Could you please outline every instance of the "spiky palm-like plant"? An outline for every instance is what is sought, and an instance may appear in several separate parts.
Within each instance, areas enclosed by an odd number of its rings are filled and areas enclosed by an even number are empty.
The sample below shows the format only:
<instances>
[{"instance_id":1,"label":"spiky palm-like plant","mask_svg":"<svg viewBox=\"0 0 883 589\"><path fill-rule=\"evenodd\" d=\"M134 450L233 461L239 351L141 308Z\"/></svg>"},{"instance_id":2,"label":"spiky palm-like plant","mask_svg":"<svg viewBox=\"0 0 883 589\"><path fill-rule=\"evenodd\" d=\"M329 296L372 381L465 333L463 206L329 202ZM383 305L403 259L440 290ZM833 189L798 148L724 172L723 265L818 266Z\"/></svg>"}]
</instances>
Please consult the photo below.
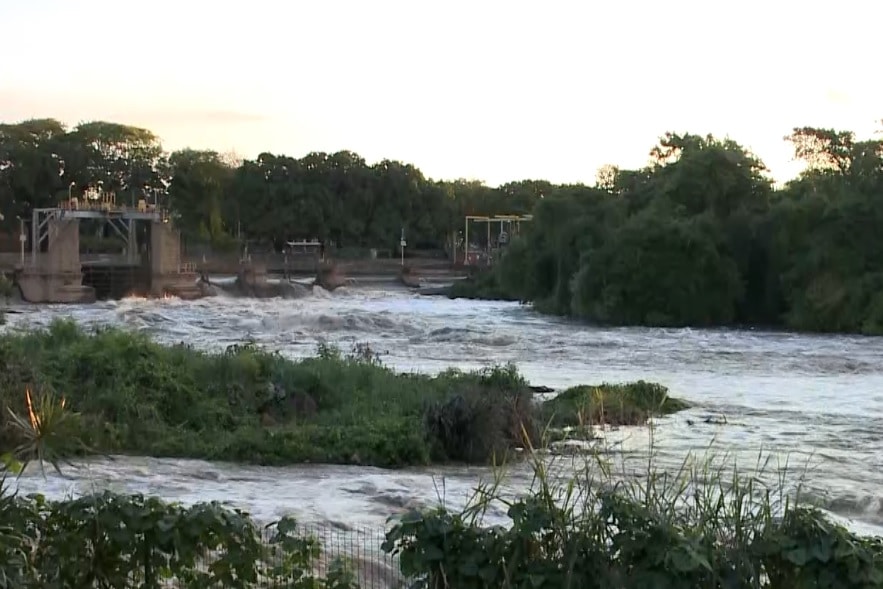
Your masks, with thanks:
<instances>
[{"instance_id":1,"label":"spiky palm-like plant","mask_svg":"<svg viewBox=\"0 0 883 589\"><path fill-rule=\"evenodd\" d=\"M59 462L72 442L70 426L76 415L67 410L64 398L58 398L48 393L41 393L35 402L30 389L25 390L26 415L20 415L8 408L9 419L4 423L10 438L21 442L11 450L0 448L0 523L0 588L21 586L25 579L30 578L29 539L20 520L21 512L15 498L15 492L9 489L6 479L9 474L20 476L30 462L37 461L42 470L47 461L60 473Z\"/></svg>"}]
</instances>

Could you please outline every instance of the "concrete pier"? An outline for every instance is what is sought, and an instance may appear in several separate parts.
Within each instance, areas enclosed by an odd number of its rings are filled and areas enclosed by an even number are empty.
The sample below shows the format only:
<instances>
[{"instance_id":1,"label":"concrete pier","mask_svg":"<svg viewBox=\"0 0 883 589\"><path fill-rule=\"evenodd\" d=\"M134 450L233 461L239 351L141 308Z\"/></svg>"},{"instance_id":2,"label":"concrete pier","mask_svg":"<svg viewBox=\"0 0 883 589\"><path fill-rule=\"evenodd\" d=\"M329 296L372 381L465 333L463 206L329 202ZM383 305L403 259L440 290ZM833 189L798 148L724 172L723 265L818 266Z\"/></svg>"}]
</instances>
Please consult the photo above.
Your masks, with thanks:
<instances>
[{"instance_id":1,"label":"concrete pier","mask_svg":"<svg viewBox=\"0 0 883 589\"><path fill-rule=\"evenodd\" d=\"M319 286L328 291L332 291L349 283L346 276L336 264L322 264L318 269L314 284Z\"/></svg>"},{"instance_id":2,"label":"concrete pier","mask_svg":"<svg viewBox=\"0 0 883 589\"><path fill-rule=\"evenodd\" d=\"M306 286L284 280L268 281L266 266L243 259L234 285L234 291L237 295L259 298L273 298L277 297L288 298L299 298L307 295L310 291Z\"/></svg>"},{"instance_id":3,"label":"concrete pier","mask_svg":"<svg viewBox=\"0 0 883 589\"><path fill-rule=\"evenodd\" d=\"M33 210L30 256L22 256L22 262L16 270L16 280L24 300L33 303L86 303L96 301L95 288L84 285L84 265L79 252L79 227L81 219L95 219L107 222L122 240L121 247L124 251L121 262L115 266L113 262L101 264L103 273L113 276L115 271L129 276L134 291L160 297L169 295L189 299L205 297L205 291L198 286L198 275L193 265L182 263L180 234L162 211L141 206L135 209L114 206L107 198L98 205L80 206L74 200L58 208ZM136 226L136 222L147 222L150 239L144 255L139 254ZM87 268L90 283L98 273ZM116 295L117 285L113 285L112 289Z\"/></svg>"},{"instance_id":4,"label":"concrete pier","mask_svg":"<svg viewBox=\"0 0 883 589\"><path fill-rule=\"evenodd\" d=\"M32 264L26 264L19 272L16 277L23 299L33 303L87 303L95 301L95 290L82 284L83 275L79 255L79 221L75 219L49 219L47 225L47 252L32 260Z\"/></svg>"},{"instance_id":5,"label":"concrete pier","mask_svg":"<svg viewBox=\"0 0 883 589\"><path fill-rule=\"evenodd\" d=\"M205 296L203 290L199 288L198 283L199 276L194 265L181 263L181 245L180 232L169 223L160 221L151 223L150 233L151 237L150 254L150 294L159 297L170 295L185 299L196 299Z\"/></svg>"}]
</instances>

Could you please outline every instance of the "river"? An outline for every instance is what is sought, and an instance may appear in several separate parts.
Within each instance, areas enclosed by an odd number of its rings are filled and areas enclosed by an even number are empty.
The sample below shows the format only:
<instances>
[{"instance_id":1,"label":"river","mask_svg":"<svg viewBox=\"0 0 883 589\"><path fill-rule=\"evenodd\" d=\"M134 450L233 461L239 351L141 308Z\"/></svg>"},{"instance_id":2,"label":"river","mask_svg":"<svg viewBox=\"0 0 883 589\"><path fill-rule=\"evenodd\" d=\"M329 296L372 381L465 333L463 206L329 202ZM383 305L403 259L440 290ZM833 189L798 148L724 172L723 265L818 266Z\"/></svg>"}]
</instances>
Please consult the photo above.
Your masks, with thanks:
<instances>
[{"instance_id":1,"label":"river","mask_svg":"<svg viewBox=\"0 0 883 589\"><path fill-rule=\"evenodd\" d=\"M744 470L752 470L761 452L776 458L773 467L788 458L791 469L809 468L804 475L807 495L859 531L883 535L883 338L835 335L820 336L758 331L626 328L599 328L543 316L520 304L421 297L400 288L346 288L330 294L317 288L313 295L299 300L260 300L219 297L197 301L129 299L86 306L19 307L6 328L46 324L56 317L71 317L84 324L125 326L145 331L160 342L185 342L208 349L219 349L248 338L291 357L311 356L320 342L337 344L346 352L353 344L368 342L386 364L402 371L436 372L447 367L470 368L513 361L532 383L553 387L644 379L668 385L673 395L692 402L691 410L658 421L653 430L654 455L660 468L675 468L688 453L725 452ZM91 461L65 469L65 477L29 472L18 483L23 492L39 491L54 497L100 488L146 492L185 502L218 499L245 509L264 521L290 513L315 525L362 525L383 528L386 518L410 506L427 505L442 496L448 504L461 505L480 478L490 475L485 468L441 468L389 471L373 468L309 465L281 469L193 461L119 457ZM626 429L610 434L621 454L643 459L650 445L647 429ZM513 493L529 484L529 472L515 467L506 481Z\"/></svg>"}]
</instances>

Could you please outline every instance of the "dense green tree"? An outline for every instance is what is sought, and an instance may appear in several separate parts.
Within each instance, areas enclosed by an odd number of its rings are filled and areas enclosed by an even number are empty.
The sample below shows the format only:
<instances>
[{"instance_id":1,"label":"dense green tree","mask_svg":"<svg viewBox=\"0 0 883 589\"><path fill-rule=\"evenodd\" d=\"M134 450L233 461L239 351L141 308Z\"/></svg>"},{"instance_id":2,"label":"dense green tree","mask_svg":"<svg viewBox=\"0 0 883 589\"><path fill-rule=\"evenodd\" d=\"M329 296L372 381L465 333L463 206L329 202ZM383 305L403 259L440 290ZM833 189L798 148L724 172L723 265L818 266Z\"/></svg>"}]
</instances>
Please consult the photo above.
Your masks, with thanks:
<instances>
[{"instance_id":1,"label":"dense green tree","mask_svg":"<svg viewBox=\"0 0 883 589\"><path fill-rule=\"evenodd\" d=\"M729 325L734 323L780 325L796 329L883 333L883 205L883 142L856 140L853 133L800 127L789 136L798 158L807 162L806 172L781 190L774 190L762 162L735 142L707 136L666 134L650 153L651 163L642 170L624 170L608 165L599 171L595 193L564 191L562 186L548 190L552 197L536 205L533 226L512 244L492 274L501 293L535 303L539 309L605 323L655 325Z\"/></svg>"},{"instance_id":2,"label":"dense green tree","mask_svg":"<svg viewBox=\"0 0 883 589\"><path fill-rule=\"evenodd\" d=\"M732 323L736 315L736 307L742 293L738 270L732 259L722 253L715 225L708 217L699 216L688 219L666 219L651 208L631 217L599 247L589 250L573 282L573 314L607 323L669 326L678 325L706 326Z\"/></svg>"},{"instance_id":3,"label":"dense green tree","mask_svg":"<svg viewBox=\"0 0 883 589\"><path fill-rule=\"evenodd\" d=\"M498 270L505 289L522 300L537 302L540 307L553 312L567 313L571 306L571 280L579 267L583 252L605 241L608 227L617 223L624 213L622 204L600 189L578 185L566 185L555 188L535 206L533 221L526 225L522 238L514 240L502 259Z\"/></svg>"},{"instance_id":4,"label":"dense green tree","mask_svg":"<svg viewBox=\"0 0 883 589\"><path fill-rule=\"evenodd\" d=\"M83 191L88 187L98 187L103 191L115 193L118 203L133 205L140 198L152 191L165 191L170 179L160 140L151 132L141 128L101 121L79 124L63 138L66 176Z\"/></svg>"},{"instance_id":5,"label":"dense green tree","mask_svg":"<svg viewBox=\"0 0 883 589\"><path fill-rule=\"evenodd\" d=\"M403 231L411 254L414 249L443 249L450 257L463 252L466 215L533 214L533 220L522 224L520 234L493 252L496 265L476 285L489 294L533 303L540 310L610 324L687 325L759 324L811 330L883 333L883 140L859 140L851 131L798 127L786 137L807 168L797 179L776 190L761 160L733 140L693 134L666 133L650 152L649 165L632 171L609 165L598 171L596 185L557 185L535 178L511 182L495 188L474 180L433 181L411 164L387 159L371 165L354 152L310 153L300 158L264 152L253 160L233 161L213 151L184 150L166 155L157 137L147 130L103 121L87 122L68 130L56 120L42 119L0 125L0 212L8 232L35 207L53 206L69 194L78 196L91 186L114 192L122 204L146 197L170 208L185 236L217 246L238 244L238 237L281 250L289 240L317 238L336 256L372 247L396 253ZM470 225L470 247L495 247L503 226L486 225Z\"/></svg>"},{"instance_id":6,"label":"dense green tree","mask_svg":"<svg viewBox=\"0 0 883 589\"><path fill-rule=\"evenodd\" d=\"M217 152L211 151L187 150L173 152L169 158L171 180L168 191L168 205L176 216L175 222L186 232L216 243L228 241L236 227L230 227L230 219L224 220L224 205L229 193L235 170L228 165Z\"/></svg>"},{"instance_id":7,"label":"dense green tree","mask_svg":"<svg viewBox=\"0 0 883 589\"><path fill-rule=\"evenodd\" d=\"M18 226L17 217L28 218L33 207L53 207L60 193L64 191L67 180L62 141L65 135L65 129L61 123L53 119L34 119L15 124L0 124L0 212L4 217L2 224L8 230Z\"/></svg>"},{"instance_id":8,"label":"dense green tree","mask_svg":"<svg viewBox=\"0 0 883 589\"><path fill-rule=\"evenodd\" d=\"M806 160L808 168L800 177L788 185L771 213L775 228L775 240L773 247L786 309L783 319L787 326L803 329L826 331L851 331L869 333L883 333L883 235L880 230L883 222L883 141L855 141L851 133L798 128L792 136L796 156Z\"/></svg>"}]
</instances>

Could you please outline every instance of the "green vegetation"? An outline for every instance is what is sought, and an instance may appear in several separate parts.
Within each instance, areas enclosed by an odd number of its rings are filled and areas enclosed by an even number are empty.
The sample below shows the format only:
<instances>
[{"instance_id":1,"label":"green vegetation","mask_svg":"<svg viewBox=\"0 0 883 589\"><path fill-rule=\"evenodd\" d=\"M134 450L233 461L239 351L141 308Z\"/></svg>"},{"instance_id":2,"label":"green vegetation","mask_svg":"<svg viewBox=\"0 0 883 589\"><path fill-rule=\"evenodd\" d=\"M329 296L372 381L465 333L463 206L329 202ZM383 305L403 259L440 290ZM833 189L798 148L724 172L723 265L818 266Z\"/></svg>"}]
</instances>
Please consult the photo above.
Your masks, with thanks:
<instances>
[{"instance_id":1,"label":"green vegetation","mask_svg":"<svg viewBox=\"0 0 883 589\"><path fill-rule=\"evenodd\" d=\"M558 185L530 179L492 188L477 182L428 180L415 166L388 160L370 166L354 152L311 153L299 159L265 153L253 160L237 161L214 152L185 150L166 155L157 137L146 130L104 122L84 123L70 130L52 119L0 125L0 202L11 203L0 226L14 236L18 217L27 218L33 207L52 206L70 195L82 197L86 189L100 185L126 204L144 196L170 208L186 239L210 244L217 252L239 247L238 236L279 250L288 239L318 238L332 257L368 247L395 252L403 228L409 245L406 254L422 248L462 254L464 215L534 214L494 258L500 260L492 272L456 285L452 295L531 302L539 311L567 315L601 324L667 326L766 325L813 331L883 334L883 234L876 229L883 224L883 139L859 140L852 132L812 128L795 128L787 138L807 170L783 187L775 187L762 162L733 140L688 134L666 134L651 151L651 164L636 171L608 166L598 172L596 185ZM503 228L492 225L489 245L485 231L472 231L470 248L492 247ZM104 252L107 239L86 238L85 245Z\"/></svg>"},{"instance_id":2,"label":"green vegetation","mask_svg":"<svg viewBox=\"0 0 883 589\"><path fill-rule=\"evenodd\" d=\"M0 298L4 303L8 303L8 301L12 296L15 290L15 286L12 280L4 274L0 274Z\"/></svg>"},{"instance_id":3,"label":"green vegetation","mask_svg":"<svg viewBox=\"0 0 883 589\"><path fill-rule=\"evenodd\" d=\"M512 367L489 369L469 374L451 370L435 377L396 373L380 364L368 348L358 346L350 356L323 346L316 357L294 362L251 345L234 346L221 353L205 353L183 346L162 346L141 335L117 329L101 329L89 334L71 322L54 322L47 330L0 335L0 432L9 409L24 412L22 393L25 387L64 395L69 407L79 415L72 433L86 445L81 451L199 458L268 464L313 463L365 464L391 467L446 462L484 463L502 459L513 449L537 443L545 424L544 405L535 402L531 389ZM660 389L640 383L611 389L607 397L611 412L622 412L621 423L641 424L657 412ZM665 412L682 408L660 403L658 409ZM557 407L555 419L565 419Z\"/></svg>"},{"instance_id":4,"label":"green vegetation","mask_svg":"<svg viewBox=\"0 0 883 589\"><path fill-rule=\"evenodd\" d=\"M81 415L71 411L65 398L46 393L34 396L28 388L18 394L24 411L18 413L4 403L4 420L0 426L0 589L135 588L186 587L191 588L228 587L232 588L285 587L308 589L356 589L351 561L337 555L322 578L312 570L323 549L314 536L300 533L295 521L287 517L262 529L242 511L228 509L215 502L185 507L153 498L104 492L64 501L48 501L41 495L22 497L10 492L7 476L21 474L33 460L42 468L47 462L59 470L63 458L82 445L77 435L83 431Z\"/></svg>"},{"instance_id":5,"label":"green vegetation","mask_svg":"<svg viewBox=\"0 0 883 589\"><path fill-rule=\"evenodd\" d=\"M29 218L31 208L55 206L70 195L81 199L90 187L115 193L119 203L129 204L143 198L170 208L188 243L201 242L222 253L239 247L238 237L281 249L285 241L316 238L333 248L334 257L346 257L348 252L372 248L396 252L403 228L407 237L406 256L416 249L453 250L454 232L463 229L464 214L528 213L538 195L551 186L548 182L518 182L496 189L472 181L438 182L426 178L415 166L387 159L370 166L355 152L310 153L300 159L267 153L246 161L212 151L181 150L167 155L158 137L146 129L106 122L86 122L69 129L55 119L40 119L0 125L0 202L11 203L0 223L0 228L17 235L18 217ZM96 252L106 251L113 234L104 230L104 241L88 237L83 247Z\"/></svg>"},{"instance_id":6,"label":"green vegetation","mask_svg":"<svg viewBox=\"0 0 883 589\"><path fill-rule=\"evenodd\" d=\"M457 281L447 288L447 294L449 298L461 298L485 300L505 300L516 301L518 300L503 289L492 272L485 270L474 273L468 277Z\"/></svg>"},{"instance_id":7,"label":"green vegetation","mask_svg":"<svg viewBox=\"0 0 883 589\"><path fill-rule=\"evenodd\" d=\"M763 486L761 475L725 477L722 470L708 462L697 468L688 460L680 473L649 471L646 477L615 478L612 467L598 456L588 458L584 469L564 482L550 474L555 463L531 453L535 481L531 491L513 500L498 491L503 472L491 484L480 485L472 503L459 513L443 507L409 513L389 528L383 550L397 557L402 574L416 587L431 589L549 588L626 589L649 587L764 589L869 589L883 586L883 539L859 537L800 503L800 494L786 494L783 480L776 489ZM104 492L63 501L11 495L0 482L0 587L30 588L105 587L133 588L186 587L357 589L360 563L339 553L322 576L315 565L322 547L314 537L300 533L295 521L285 518L263 530L245 513L210 502L186 507L153 498ZM0 426L0 469L5 474L19 472L30 459L57 465L65 452L80 445L77 436L98 425L90 415L72 411L73 399L86 400L106 374L69 388L73 396L19 394L24 410L11 411L9 385L31 374L25 365L9 363L17 352L27 351L44 367L49 356L71 360L71 369L56 365L57 373L97 368L84 361L83 351L101 352L109 369L117 368L111 348L99 348L100 344L130 342L125 350L131 360L158 361L158 349L178 359L180 369L197 362L253 361L259 352L245 347L216 358L183 349L166 349L115 330L88 337L71 324L55 324L49 332L3 339L5 421ZM631 398L645 404L669 404L664 388L639 382L633 387L571 388L549 411L562 416L560 424L572 422L568 410ZM469 413L469 406L488 407L478 396L448 401L426 417L432 422L455 424L444 415ZM497 371L473 377L489 388L512 385L513 373ZM507 510L510 525L486 525L482 517L501 503ZM499 419L506 424L525 409L515 407ZM115 393L131 404L121 388L105 392L105 404ZM332 350L316 361L343 361ZM363 353L358 365L377 366ZM242 378L232 380L234 388L243 385ZM206 409L196 402L197 414Z\"/></svg>"},{"instance_id":8,"label":"green vegetation","mask_svg":"<svg viewBox=\"0 0 883 589\"><path fill-rule=\"evenodd\" d=\"M263 530L243 512L226 508L216 503L202 503L188 508L139 495L120 495L107 492L64 501L48 501L40 495L21 499L3 492L0 496L0 513L4 527L0 537L0 586L19 589L55 589L100 587L154 589L171 586L197 589L219 587L235 589L286 587L308 589L355 589L356 585L350 561L336 558L323 578L312 569L323 549L316 538L299 532L295 521L285 518Z\"/></svg>"},{"instance_id":9,"label":"green vegetation","mask_svg":"<svg viewBox=\"0 0 883 589\"><path fill-rule=\"evenodd\" d=\"M4 274L0 274L0 305L9 305L8 304L10 299L13 294L15 288L13 282ZM6 313L4 307L0 306L0 327L6 323Z\"/></svg>"},{"instance_id":10,"label":"green vegetation","mask_svg":"<svg viewBox=\"0 0 883 589\"><path fill-rule=\"evenodd\" d=\"M631 425L642 422L649 415L666 415L681 411L689 407L685 402L668 396L668 390L660 384L639 381L628 384L603 384L596 387L582 385L570 388L544 403L542 407L545 422L554 427L572 427L603 424L612 425Z\"/></svg>"},{"instance_id":11,"label":"green vegetation","mask_svg":"<svg viewBox=\"0 0 883 589\"><path fill-rule=\"evenodd\" d=\"M401 574L410 587L430 589L562 589L642 589L649 586L694 589L871 589L883 586L883 539L859 536L833 523L818 510L800 504L800 493L785 493L784 482L769 488L762 483L762 474L726 476L709 462L697 466L688 460L680 473L660 473L651 466L645 477L617 479L610 465L596 457L587 460L584 470L560 482L550 474L554 465L538 458L532 463L536 477L531 490L516 499L505 499L496 481L480 485L472 502L460 512L441 507L412 512L392 521L382 549L397 558ZM41 496L18 497L1 488L0 499L0 587L21 588L113 587L122 589L172 587L356 589L362 572L375 583L379 580L371 565L345 552L335 553L323 575L317 563L322 547L315 537L303 533L294 520L285 518L262 529L244 512L209 502L186 507L152 498L103 492L63 501L48 501ZM483 520L491 507L505 507L509 524L490 526ZM35 424L44 407L37 403Z\"/></svg>"},{"instance_id":12,"label":"green vegetation","mask_svg":"<svg viewBox=\"0 0 883 589\"><path fill-rule=\"evenodd\" d=\"M398 555L403 574L418 581L412 587L431 589L562 589L643 589L649 587L691 589L867 589L883 587L883 539L857 536L814 509L801 504L799 494L785 494L783 481L777 487L764 486L759 472L750 476L726 476L709 462L697 466L688 460L681 472L657 472L652 466L645 476L615 477L610 465L593 456L582 471L562 481L551 475L553 465L541 460L534 462L535 481L531 491L516 499L508 499L495 483L480 487L471 504L459 512L441 508L412 512L397 520L388 533L384 549ZM490 525L483 519L492 507L504 507L509 521L503 525Z\"/></svg>"},{"instance_id":13,"label":"green vegetation","mask_svg":"<svg viewBox=\"0 0 883 589\"><path fill-rule=\"evenodd\" d=\"M664 326L767 325L802 330L883 334L883 237L877 229L883 221L883 210L878 203L883 187L883 141L857 141L851 133L809 128L795 130L789 138L808 167L799 178L775 190L761 162L733 141L688 135L666 135L652 152L653 162L645 169L634 171L606 169L597 186L556 190L534 207L534 221L511 243L498 265L478 279L460 284L452 296L503 297L533 303L540 311L571 316L603 324Z\"/></svg>"}]
</instances>

